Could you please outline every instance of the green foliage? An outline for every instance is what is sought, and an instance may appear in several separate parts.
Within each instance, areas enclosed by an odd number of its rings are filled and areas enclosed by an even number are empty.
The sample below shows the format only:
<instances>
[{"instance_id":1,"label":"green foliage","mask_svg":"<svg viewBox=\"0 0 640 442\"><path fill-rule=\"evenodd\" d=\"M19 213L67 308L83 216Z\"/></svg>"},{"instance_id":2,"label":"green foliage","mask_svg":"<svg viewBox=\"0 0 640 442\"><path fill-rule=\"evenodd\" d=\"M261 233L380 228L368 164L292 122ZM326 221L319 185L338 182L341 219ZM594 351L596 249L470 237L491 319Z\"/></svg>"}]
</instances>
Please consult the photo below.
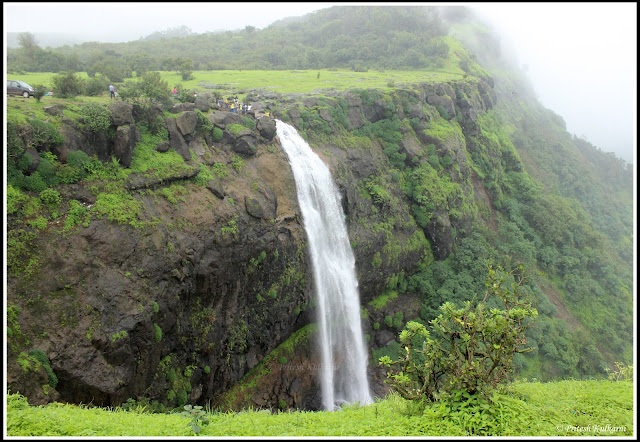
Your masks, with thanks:
<instances>
[{"instance_id":1,"label":"green foliage","mask_svg":"<svg viewBox=\"0 0 640 442\"><path fill-rule=\"evenodd\" d=\"M215 142L219 142L222 138L224 133L221 128L215 127L212 130L212 140Z\"/></svg>"},{"instance_id":2,"label":"green foliage","mask_svg":"<svg viewBox=\"0 0 640 442\"><path fill-rule=\"evenodd\" d=\"M528 301L520 299L519 289L526 279L524 273L517 275L518 280L511 283L511 288L504 288L503 284L509 280L516 271L506 274L489 269L484 299L474 306L468 300L461 309L448 302L442 305L440 315L431 322L431 332L421 323L410 321L399 335L400 342L407 352L394 361L388 357L381 358L379 363L388 367L387 382L407 400L435 400L445 395L460 391L472 396L478 394L489 397L498 385L505 382L513 369L513 355L531 350L522 347L526 344L525 331L538 314ZM487 307L487 300L490 294L500 299L504 305L504 310Z\"/></svg>"},{"instance_id":3,"label":"green foliage","mask_svg":"<svg viewBox=\"0 0 640 442\"><path fill-rule=\"evenodd\" d=\"M55 95L61 98L72 98L82 94L84 90L84 82L74 71L68 71L55 75L52 80L53 82L53 91Z\"/></svg>"},{"instance_id":4,"label":"green foliage","mask_svg":"<svg viewBox=\"0 0 640 442\"><path fill-rule=\"evenodd\" d=\"M166 80L163 80L158 72L147 72L142 76L141 87L142 93L153 102L165 105L170 105L170 89Z\"/></svg>"},{"instance_id":5,"label":"green foliage","mask_svg":"<svg viewBox=\"0 0 640 442\"><path fill-rule=\"evenodd\" d=\"M111 127L111 113L106 107L96 103L87 103L81 107L79 112L82 118L82 127L94 133L105 132Z\"/></svg>"},{"instance_id":6,"label":"green foliage","mask_svg":"<svg viewBox=\"0 0 640 442\"><path fill-rule=\"evenodd\" d=\"M241 171L245 164L245 162L243 158L235 154L232 158L232 166L239 174Z\"/></svg>"},{"instance_id":7,"label":"green foliage","mask_svg":"<svg viewBox=\"0 0 640 442\"><path fill-rule=\"evenodd\" d=\"M65 232L69 232L74 226L81 225L88 228L91 218L91 216L88 208L83 205L78 201L73 199L69 200L67 214L63 230Z\"/></svg>"},{"instance_id":8,"label":"green foliage","mask_svg":"<svg viewBox=\"0 0 640 442\"><path fill-rule=\"evenodd\" d=\"M606 372L607 370L609 380L616 381L633 381L634 375L633 365L627 365L623 363L619 362L615 362L616 370L611 372L607 367Z\"/></svg>"},{"instance_id":9,"label":"green foliage","mask_svg":"<svg viewBox=\"0 0 640 442\"><path fill-rule=\"evenodd\" d=\"M439 111L440 116L446 120L450 120L451 118L451 117L446 110L442 105L438 105L437 107L438 113Z\"/></svg>"},{"instance_id":10,"label":"green foliage","mask_svg":"<svg viewBox=\"0 0 640 442\"><path fill-rule=\"evenodd\" d=\"M153 324L154 332L154 338L156 342L160 342L162 339L162 330L158 324L156 323Z\"/></svg>"},{"instance_id":11,"label":"green foliage","mask_svg":"<svg viewBox=\"0 0 640 442\"><path fill-rule=\"evenodd\" d=\"M39 85L33 85L34 90L33 97L39 102L44 95L47 94L48 90L45 86L37 84Z\"/></svg>"},{"instance_id":12,"label":"green foliage","mask_svg":"<svg viewBox=\"0 0 640 442\"><path fill-rule=\"evenodd\" d=\"M226 127L226 129L230 131L234 136L238 134L240 132L247 129L247 127L243 125L234 123L232 124L228 124Z\"/></svg>"},{"instance_id":13,"label":"green foliage","mask_svg":"<svg viewBox=\"0 0 640 442\"><path fill-rule=\"evenodd\" d=\"M152 304L152 308L154 313L158 313L159 311L159 306L157 302L156 301L152 301L151 304Z\"/></svg>"},{"instance_id":14,"label":"green foliage","mask_svg":"<svg viewBox=\"0 0 640 442\"><path fill-rule=\"evenodd\" d=\"M200 434L202 430L202 426L206 425L210 423L210 419L203 410L203 406L198 406L184 405L184 411L180 414L191 419L187 425L196 434Z\"/></svg>"},{"instance_id":15,"label":"green foliage","mask_svg":"<svg viewBox=\"0 0 640 442\"><path fill-rule=\"evenodd\" d=\"M179 73L181 77L184 81L190 80L194 78L192 74L193 70L193 62L190 60L186 60L180 65L178 74Z\"/></svg>"},{"instance_id":16,"label":"green foliage","mask_svg":"<svg viewBox=\"0 0 640 442\"><path fill-rule=\"evenodd\" d=\"M299 410L275 414L261 410L245 410L241 412L217 412L207 414L209 425L200 424L200 436L212 438L229 437L384 437L464 437L475 436L511 438L516 437L632 437L634 433L634 390L632 382L586 381L567 381L543 383L536 382L514 383L507 391L496 393L489 399L461 394L457 403L453 398L420 407L394 394L367 406L343 406L340 412L315 412ZM122 407L108 409L57 403L44 406L30 406L24 396L9 392L6 397L6 434L10 437L87 437L181 437L194 436L194 430L191 426L192 414L170 413L153 413Z\"/></svg>"},{"instance_id":17,"label":"green foliage","mask_svg":"<svg viewBox=\"0 0 640 442\"><path fill-rule=\"evenodd\" d=\"M111 340L112 343L114 343L119 340L126 338L128 335L127 331L125 330L120 330L122 331L113 334Z\"/></svg>"},{"instance_id":18,"label":"green foliage","mask_svg":"<svg viewBox=\"0 0 640 442\"><path fill-rule=\"evenodd\" d=\"M31 127L31 132L28 147L33 147L39 150L48 150L53 147L61 145L64 143L64 138L52 123L48 123L37 119L29 119L28 122Z\"/></svg>"},{"instance_id":19,"label":"green foliage","mask_svg":"<svg viewBox=\"0 0 640 442\"><path fill-rule=\"evenodd\" d=\"M84 95L94 97L103 95L107 90L110 83L108 79L103 76L99 75L92 78L88 78L84 84Z\"/></svg>"},{"instance_id":20,"label":"green foliage","mask_svg":"<svg viewBox=\"0 0 640 442\"><path fill-rule=\"evenodd\" d=\"M39 197L43 204L47 206L52 209L55 209L59 207L62 199L58 191L49 188L44 190L40 192Z\"/></svg>"},{"instance_id":21,"label":"green foliage","mask_svg":"<svg viewBox=\"0 0 640 442\"><path fill-rule=\"evenodd\" d=\"M130 195L126 194L110 193L100 193L97 197L95 204L90 210L93 216L100 218L106 216L109 221L119 224L128 224L136 227L137 223L142 206L140 202Z\"/></svg>"},{"instance_id":22,"label":"green foliage","mask_svg":"<svg viewBox=\"0 0 640 442\"><path fill-rule=\"evenodd\" d=\"M21 191L10 184L8 184L6 190L6 210L7 216L18 212L23 205L31 199Z\"/></svg>"},{"instance_id":23,"label":"green foliage","mask_svg":"<svg viewBox=\"0 0 640 442\"><path fill-rule=\"evenodd\" d=\"M49 358L47 356L42 350L36 349L32 349L29 353L29 355L42 364L43 368L44 367L49 379L49 385L54 388L58 385L58 379L53 371L50 366Z\"/></svg>"}]
</instances>

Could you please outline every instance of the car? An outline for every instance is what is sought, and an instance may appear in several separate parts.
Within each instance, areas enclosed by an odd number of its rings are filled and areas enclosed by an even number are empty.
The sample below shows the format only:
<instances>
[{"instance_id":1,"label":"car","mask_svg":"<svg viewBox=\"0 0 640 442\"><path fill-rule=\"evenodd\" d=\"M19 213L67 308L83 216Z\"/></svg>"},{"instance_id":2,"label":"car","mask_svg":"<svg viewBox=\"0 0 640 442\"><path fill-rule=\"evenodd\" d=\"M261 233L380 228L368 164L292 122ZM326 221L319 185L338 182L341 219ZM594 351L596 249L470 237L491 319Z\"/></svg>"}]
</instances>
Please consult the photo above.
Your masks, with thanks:
<instances>
[{"instance_id":1,"label":"car","mask_svg":"<svg viewBox=\"0 0 640 442\"><path fill-rule=\"evenodd\" d=\"M34 96L34 88L28 84L22 81L14 80L7 80L7 94L12 95L21 95L25 98L29 98L30 96Z\"/></svg>"}]
</instances>

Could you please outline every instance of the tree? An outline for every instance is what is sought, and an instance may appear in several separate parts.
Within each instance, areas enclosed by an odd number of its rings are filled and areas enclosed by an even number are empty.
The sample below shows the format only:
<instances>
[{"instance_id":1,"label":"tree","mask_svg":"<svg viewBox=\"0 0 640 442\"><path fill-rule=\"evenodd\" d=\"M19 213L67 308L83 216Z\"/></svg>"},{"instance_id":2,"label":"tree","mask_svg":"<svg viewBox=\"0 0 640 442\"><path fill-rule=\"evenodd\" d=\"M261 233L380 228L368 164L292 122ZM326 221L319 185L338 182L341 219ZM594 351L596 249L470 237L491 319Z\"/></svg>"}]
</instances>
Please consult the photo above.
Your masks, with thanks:
<instances>
[{"instance_id":1,"label":"tree","mask_svg":"<svg viewBox=\"0 0 640 442\"><path fill-rule=\"evenodd\" d=\"M507 274L493 270L490 266L484 299L475 306L468 300L461 309L448 301L440 307L441 314L431 322L431 332L423 324L413 321L408 322L398 337L405 351L393 362L389 356L380 357L380 364L388 367L387 383L403 397L410 400L434 400L460 390L470 395L490 393L494 387L505 381L513 370L513 358L515 354L529 352L532 348L522 348L526 344L525 331L538 314L528 301L520 298L519 290L526 278L523 272L511 283L511 289L505 289L502 284L512 278L517 269ZM505 310L487 307L488 295L493 295L502 301Z\"/></svg>"},{"instance_id":2,"label":"tree","mask_svg":"<svg viewBox=\"0 0 640 442\"><path fill-rule=\"evenodd\" d=\"M55 75L53 78L53 90L56 95L62 98L71 98L82 94L84 89L83 80L76 76L75 72L71 71L67 71L67 72Z\"/></svg>"},{"instance_id":3,"label":"tree","mask_svg":"<svg viewBox=\"0 0 640 442\"><path fill-rule=\"evenodd\" d=\"M39 84L33 86L34 90L33 97L39 102L43 96L47 93L47 88L44 86Z\"/></svg>"},{"instance_id":4,"label":"tree","mask_svg":"<svg viewBox=\"0 0 640 442\"><path fill-rule=\"evenodd\" d=\"M31 52L38 48L39 48L35 36L30 32L23 32L18 35L18 42L21 47L26 51Z\"/></svg>"},{"instance_id":5,"label":"tree","mask_svg":"<svg viewBox=\"0 0 640 442\"><path fill-rule=\"evenodd\" d=\"M193 61L191 60L183 60L180 65L178 70L181 77L184 81L190 80L194 78L192 75L193 67Z\"/></svg>"}]
</instances>

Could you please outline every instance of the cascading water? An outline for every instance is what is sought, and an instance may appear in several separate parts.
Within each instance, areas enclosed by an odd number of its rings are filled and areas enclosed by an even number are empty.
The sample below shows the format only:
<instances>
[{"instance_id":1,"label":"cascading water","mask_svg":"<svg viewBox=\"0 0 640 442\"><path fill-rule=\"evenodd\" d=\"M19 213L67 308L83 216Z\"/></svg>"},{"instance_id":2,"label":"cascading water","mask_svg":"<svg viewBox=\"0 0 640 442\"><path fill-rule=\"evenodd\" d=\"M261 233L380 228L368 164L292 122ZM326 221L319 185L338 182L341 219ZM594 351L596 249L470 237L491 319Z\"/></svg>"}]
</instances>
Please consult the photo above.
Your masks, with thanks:
<instances>
[{"instance_id":1,"label":"cascading water","mask_svg":"<svg viewBox=\"0 0 640 442\"><path fill-rule=\"evenodd\" d=\"M321 355L322 360L320 375L323 408L334 411L342 403L356 403L363 405L372 402L367 376L367 355L361 326L358 284L355 272L355 261L348 236L339 194L328 168L292 126L276 119L276 128L282 147L287 155L293 172L304 225L308 239L317 297Z\"/></svg>"}]
</instances>

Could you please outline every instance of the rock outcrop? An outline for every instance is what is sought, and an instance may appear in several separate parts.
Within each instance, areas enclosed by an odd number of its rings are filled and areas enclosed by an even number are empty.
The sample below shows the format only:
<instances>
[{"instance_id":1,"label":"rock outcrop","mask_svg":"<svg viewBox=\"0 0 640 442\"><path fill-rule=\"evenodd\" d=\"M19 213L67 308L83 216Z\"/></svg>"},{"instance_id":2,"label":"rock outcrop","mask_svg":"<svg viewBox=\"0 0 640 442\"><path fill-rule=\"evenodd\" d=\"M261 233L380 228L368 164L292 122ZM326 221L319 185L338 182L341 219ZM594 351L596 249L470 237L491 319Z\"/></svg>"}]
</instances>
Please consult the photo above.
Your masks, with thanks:
<instances>
[{"instance_id":1,"label":"rock outcrop","mask_svg":"<svg viewBox=\"0 0 640 442\"><path fill-rule=\"evenodd\" d=\"M320 405L311 332L293 343L289 339L314 321L313 282L293 177L284 152L278 146L275 120L265 116L256 118L209 108L205 99L172 107L173 116L164 118L168 138L154 148L160 153L175 150L185 161L184 167L158 175L154 171L132 174L122 183L119 195L127 205L61 234L51 225L28 240L30 258L39 264L28 278L11 272L7 278L8 302L21 310L14 320L28 341L13 337L9 352L9 387L23 392L33 404L57 400L115 406L129 398L147 398L172 406L216 400L220 406L292 407L315 409ZM365 138L341 139L327 137L312 146L330 168L339 189L354 250L362 304L369 313L362 323L373 349L392 343L399 330L384 325L387 316L410 318L418 316L420 301L409 296L379 308L369 304L387 290L390 276L411 273L425 253L444 260L455 248L456 236L468 223L464 216L449 217L448 207L437 202L422 228L417 225L406 194L397 187L387 193L376 193L389 166L385 143ZM421 84L396 96L366 100L352 92L325 99L285 100L273 115L305 130L335 131L340 124L348 135L380 120L396 118L403 122L394 146L408 166L431 156L449 160L452 178L466 191L473 193L467 161L468 137L478 133L478 117L492 107L496 97L488 83L479 80L475 85L463 81L446 84ZM90 134L73 121L64 118L60 131L65 142L51 150L63 163L70 152L81 150L106 162L115 157L127 168L140 135L132 107L119 101L110 106L114 137ZM42 390L43 374L33 367L38 386L21 374L18 356L33 349L46 353L58 385ZM103 202L104 196L75 184L59 188L62 197L79 201L85 208ZM219 135L203 134L195 109L205 112ZM442 136L430 129L441 123L442 108L451 118L451 130ZM376 393L386 392L381 371L372 365L370 373ZM249 389L234 389L245 375L262 379ZM255 113L272 105L267 100L254 103ZM247 118L254 119L255 127L237 131ZM10 219L10 226L19 230L18 220Z\"/></svg>"}]
</instances>

